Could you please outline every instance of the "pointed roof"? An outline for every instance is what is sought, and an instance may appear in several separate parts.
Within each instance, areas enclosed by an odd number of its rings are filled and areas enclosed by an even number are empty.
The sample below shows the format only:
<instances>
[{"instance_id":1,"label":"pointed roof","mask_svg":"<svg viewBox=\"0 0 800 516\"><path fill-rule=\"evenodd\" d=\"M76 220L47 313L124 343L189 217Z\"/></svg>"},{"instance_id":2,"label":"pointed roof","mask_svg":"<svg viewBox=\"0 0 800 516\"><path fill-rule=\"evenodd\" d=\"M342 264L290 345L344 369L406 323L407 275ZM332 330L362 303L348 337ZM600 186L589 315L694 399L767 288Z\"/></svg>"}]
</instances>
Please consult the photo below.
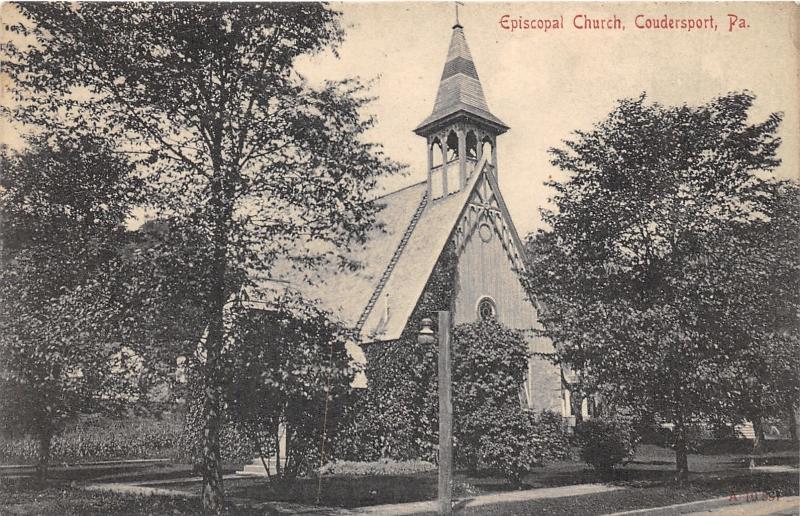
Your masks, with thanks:
<instances>
[{"instance_id":1,"label":"pointed roof","mask_svg":"<svg viewBox=\"0 0 800 516\"><path fill-rule=\"evenodd\" d=\"M316 302L348 326L358 331L360 343L395 340L399 338L420 298L436 263L447 243L455 231L473 193L483 176L487 178L498 199L501 210L512 232L514 246L522 253L522 246L498 189L491 166L484 156L478 167L479 172L471 176L466 187L432 203L428 203L426 182L421 182L382 197L378 201L383 207L378 216L379 225L373 230L364 244L351 250L348 256L362 265L358 270L338 270L335 266L317 268L310 277L292 268L290 263L277 263L270 277L252 277L257 288L248 294L251 301L267 304L282 291L288 289Z\"/></svg>"},{"instance_id":2,"label":"pointed roof","mask_svg":"<svg viewBox=\"0 0 800 516\"><path fill-rule=\"evenodd\" d=\"M468 47L463 28L460 24L456 24L453 28L449 49L432 114L423 121L413 132L423 136L440 124L445 123L461 115L468 115L493 127L499 134L504 132L509 128L502 121L490 112L478 75L475 65Z\"/></svg>"}]
</instances>

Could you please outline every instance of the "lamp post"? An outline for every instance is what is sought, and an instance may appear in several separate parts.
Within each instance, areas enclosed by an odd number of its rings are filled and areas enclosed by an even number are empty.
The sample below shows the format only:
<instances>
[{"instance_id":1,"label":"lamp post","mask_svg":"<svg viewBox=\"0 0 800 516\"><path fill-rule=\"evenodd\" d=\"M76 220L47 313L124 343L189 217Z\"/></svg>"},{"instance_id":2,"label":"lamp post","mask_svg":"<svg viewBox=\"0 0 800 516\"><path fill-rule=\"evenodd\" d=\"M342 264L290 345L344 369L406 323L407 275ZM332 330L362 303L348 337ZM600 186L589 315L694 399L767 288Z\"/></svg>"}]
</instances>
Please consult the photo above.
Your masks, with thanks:
<instances>
[{"instance_id":1,"label":"lamp post","mask_svg":"<svg viewBox=\"0 0 800 516\"><path fill-rule=\"evenodd\" d=\"M438 490L439 514L448 515L452 514L452 482L453 462L452 415L451 386L450 331L450 311L438 311L437 315L438 323L438 382L439 404L439 449L438 472ZM431 327L432 321L426 318L422 320L422 327L418 336L418 342L422 344L433 344L436 339Z\"/></svg>"}]
</instances>

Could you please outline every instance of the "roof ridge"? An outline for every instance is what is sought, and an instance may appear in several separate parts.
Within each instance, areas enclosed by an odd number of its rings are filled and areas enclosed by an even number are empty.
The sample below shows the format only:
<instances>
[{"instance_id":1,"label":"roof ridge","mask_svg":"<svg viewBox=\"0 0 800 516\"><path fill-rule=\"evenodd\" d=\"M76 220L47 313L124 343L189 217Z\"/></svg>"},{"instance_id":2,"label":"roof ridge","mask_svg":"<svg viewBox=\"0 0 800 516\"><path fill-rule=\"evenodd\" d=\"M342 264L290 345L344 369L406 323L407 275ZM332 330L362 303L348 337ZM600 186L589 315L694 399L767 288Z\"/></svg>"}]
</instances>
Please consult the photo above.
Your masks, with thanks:
<instances>
[{"instance_id":1,"label":"roof ridge","mask_svg":"<svg viewBox=\"0 0 800 516\"><path fill-rule=\"evenodd\" d=\"M427 182L427 180L423 179L408 185L404 186L392 191L384 193L372 199L373 202L389 196L420 185Z\"/></svg>"},{"instance_id":2,"label":"roof ridge","mask_svg":"<svg viewBox=\"0 0 800 516\"><path fill-rule=\"evenodd\" d=\"M358 320L356 327L359 334L368 317L375 305L393 270L409 240L423 212L428 200L428 195L426 190L404 233L402 238L394 252L368 302Z\"/></svg>"}]
</instances>

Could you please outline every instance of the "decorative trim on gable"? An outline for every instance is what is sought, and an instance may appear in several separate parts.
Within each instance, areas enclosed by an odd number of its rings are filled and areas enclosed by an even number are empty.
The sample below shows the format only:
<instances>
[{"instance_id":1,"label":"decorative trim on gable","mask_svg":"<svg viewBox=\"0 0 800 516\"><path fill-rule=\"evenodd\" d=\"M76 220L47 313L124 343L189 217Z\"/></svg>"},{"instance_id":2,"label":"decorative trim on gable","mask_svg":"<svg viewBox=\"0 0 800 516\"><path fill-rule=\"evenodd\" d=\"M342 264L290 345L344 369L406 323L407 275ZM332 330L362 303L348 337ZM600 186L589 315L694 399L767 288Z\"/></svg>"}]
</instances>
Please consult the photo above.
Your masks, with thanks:
<instances>
[{"instance_id":1,"label":"decorative trim on gable","mask_svg":"<svg viewBox=\"0 0 800 516\"><path fill-rule=\"evenodd\" d=\"M428 196L426 191L423 196L408 226L405 231L401 240L394 252L367 304L361 314L356 325L357 332L360 334L367 319L370 313L376 304L390 276L413 232L428 202ZM388 312L388 298L386 301L387 305L385 309ZM383 318L389 317L387 312Z\"/></svg>"},{"instance_id":2,"label":"decorative trim on gable","mask_svg":"<svg viewBox=\"0 0 800 516\"><path fill-rule=\"evenodd\" d=\"M484 222L491 223L503 246L504 250L515 267L520 271L524 270L524 263L516 234L502 200L492 183L486 176L491 173L487 165L480 180L476 185L461 217L455 232L454 237L457 253L461 253L472 236Z\"/></svg>"}]
</instances>

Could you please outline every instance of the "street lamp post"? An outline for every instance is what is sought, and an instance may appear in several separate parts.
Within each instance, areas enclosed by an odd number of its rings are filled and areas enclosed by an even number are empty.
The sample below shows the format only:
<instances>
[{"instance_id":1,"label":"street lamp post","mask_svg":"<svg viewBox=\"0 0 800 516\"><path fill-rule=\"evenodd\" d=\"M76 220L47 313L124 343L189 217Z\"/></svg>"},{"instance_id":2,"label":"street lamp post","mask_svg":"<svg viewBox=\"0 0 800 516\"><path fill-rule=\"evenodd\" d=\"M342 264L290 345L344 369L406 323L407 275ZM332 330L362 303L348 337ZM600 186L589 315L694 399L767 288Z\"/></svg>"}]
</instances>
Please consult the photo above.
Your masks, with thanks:
<instances>
[{"instance_id":1,"label":"street lamp post","mask_svg":"<svg viewBox=\"0 0 800 516\"><path fill-rule=\"evenodd\" d=\"M437 315L438 323L438 382L439 404L439 449L438 472L438 490L439 514L448 515L452 514L452 474L453 470L452 407L451 361L450 352L450 311L438 311ZM433 344L435 340L431 327L432 321L426 318L422 322L422 327L419 333L418 341L423 344Z\"/></svg>"}]
</instances>

